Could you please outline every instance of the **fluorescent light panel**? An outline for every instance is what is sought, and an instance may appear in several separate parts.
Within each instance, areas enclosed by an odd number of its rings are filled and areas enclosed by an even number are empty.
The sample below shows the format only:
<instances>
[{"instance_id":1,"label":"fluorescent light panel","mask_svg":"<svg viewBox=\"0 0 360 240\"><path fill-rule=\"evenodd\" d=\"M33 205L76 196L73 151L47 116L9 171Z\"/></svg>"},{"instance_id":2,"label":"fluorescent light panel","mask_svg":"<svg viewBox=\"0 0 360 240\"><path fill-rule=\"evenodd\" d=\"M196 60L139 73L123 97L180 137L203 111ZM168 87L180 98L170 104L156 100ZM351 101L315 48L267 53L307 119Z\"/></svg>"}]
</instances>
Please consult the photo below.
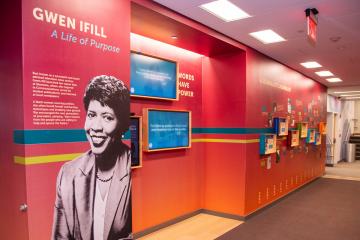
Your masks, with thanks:
<instances>
[{"instance_id":1,"label":"fluorescent light panel","mask_svg":"<svg viewBox=\"0 0 360 240\"><path fill-rule=\"evenodd\" d=\"M337 82L341 82L343 81L339 78L327 78L326 80L329 82L333 83Z\"/></svg>"},{"instance_id":2,"label":"fluorescent light panel","mask_svg":"<svg viewBox=\"0 0 360 240\"><path fill-rule=\"evenodd\" d=\"M238 20L246 18L251 17L250 15L229 1L225 0L218 0L212 2L200 5L200 9L201 8L205 10L223 20L227 22Z\"/></svg>"},{"instance_id":3,"label":"fluorescent light panel","mask_svg":"<svg viewBox=\"0 0 360 240\"><path fill-rule=\"evenodd\" d=\"M318 71L320 72L315 72L315 74L319 75L317 76L325 77L334 76L332 75L334 74L329 71Z\"/></svg>"},{"instance_id":4,"label":"fluorescent light panel","mask_svg":"<svg viewBox=\"0 0 360 240\"><path fill-rule=\"evenodd\" d=\"M318 63L314 61L308 61L310 62L299 63L306 68L318 68L323 66Z\"/></svg>"},{"instance_id":5,"label":"fluorescent light panel","mask_svg":"<svg viewBox=\"0 0 360 240\"><path fill-rule=\"evenodd\" d=\"M337 94L341 94L354 93L360 93L360 91L336 91L333 93Z\"/></svg>"},{"instance_id":6,"label":"fluorescent light panel","mask_svg":"<svg viewBox=\"0 0 360 240\"><path fill-rule=\"evenodd\" d=\"M266 44L278 42L286 41L285 39L278 34L272 30L270 29L265 30L256 32L254 32L250 33L250 35L265 44Z\"/></svg>"},{"instance_id":7,"label":"fluorescent light panel","mask_svg":"<svg viewBox=\"0 0 360 240\"><path fill-rule=\"evenodd\" d=\"M350 100L353 99L360 99L360 97L348 97L344 99Z\"/></svg>"},{"instance_id":8,"label":"fluorescent light panel","mask_svg":"<svg viewBox=\"0 0 360 240\"><path fill-rule=\"evenodd\" d=\"M344 97L354 97L359 96L360 98L360 94L342 94L339 96Z\"/></svg>"}]
</instances>

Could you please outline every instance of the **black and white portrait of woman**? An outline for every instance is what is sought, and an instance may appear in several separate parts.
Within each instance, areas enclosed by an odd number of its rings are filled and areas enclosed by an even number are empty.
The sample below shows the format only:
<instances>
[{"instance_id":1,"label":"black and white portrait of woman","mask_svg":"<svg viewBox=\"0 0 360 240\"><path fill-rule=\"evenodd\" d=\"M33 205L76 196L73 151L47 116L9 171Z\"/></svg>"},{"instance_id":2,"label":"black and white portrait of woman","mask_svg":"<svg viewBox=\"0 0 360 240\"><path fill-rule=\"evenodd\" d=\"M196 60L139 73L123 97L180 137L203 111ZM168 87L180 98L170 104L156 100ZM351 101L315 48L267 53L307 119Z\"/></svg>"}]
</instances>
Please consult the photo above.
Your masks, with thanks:
<instances>
[{"instance_id":1,"label":"black and white portrait of woman","mask_svg":"<svg viewBox=\"0 0 360 240\"><path fill-rule=\"evenodd\" d=\"M91 79L85 90L83 101L86 112L86 118L84 127L90 146L90 150L73 160L64 164L60 170L57 178L53 228L52 233L52 239L105 240L132 239L131 194L131 164L130 149L121 141L122 134L129 128L130 104L130 98L129 91L123 82L111 76L102 75Z\"/></svg>"}]
</instances>

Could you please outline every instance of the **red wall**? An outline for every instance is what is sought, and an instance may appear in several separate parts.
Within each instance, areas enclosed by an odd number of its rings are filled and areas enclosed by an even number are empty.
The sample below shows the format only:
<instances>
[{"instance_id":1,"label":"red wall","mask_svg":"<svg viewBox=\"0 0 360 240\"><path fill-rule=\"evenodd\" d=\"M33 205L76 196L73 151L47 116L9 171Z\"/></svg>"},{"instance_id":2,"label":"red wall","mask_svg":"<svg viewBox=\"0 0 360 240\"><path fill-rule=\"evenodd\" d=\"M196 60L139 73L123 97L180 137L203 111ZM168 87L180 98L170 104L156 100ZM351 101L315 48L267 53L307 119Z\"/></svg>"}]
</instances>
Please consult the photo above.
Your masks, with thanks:
<instances>
[{"instance_id":1,"label":"red wall","mask_svg":"<svg viewBox=\"0 0 360 240\"><path fill-rule=\"evenodd\" d=\"M129 39L130 31L130 1L103 1L95 0L87 1L85 6L83 1L41 1L22 1L21 5L17 6L20 12L18 16L19 21L23 20L23 32L15 40L8 37L13 41L23 42L22 76L19 80L23 85L23 103L19 106L24 106L24 115L19 118L24 122L20 127L9 126L9 139L13 141L12 136L14 129L33 131L37 129L60 130L75 130L83 128L85 116L82 100L85 87L89 80L95 76L105 74L115 76L129 86L130 76L130 43ZM26 188L26 201L29 206L27 213L28 221L28 228L22 228L20 224L15 225L22 230L12 230L19 235L23 230L28 231L29 239L49 239L52 227L55 196L55 187L56 177L63 162L51 162L52 155L81 153L90 148L87 142L75 142L65 143L60 141L55 143L18 145L8 158L9 168L17 174L21 174L19 181L26 178L26 185L24 181L16 187L17 191ZM38 125L33 122L33 100L71 102L80 109L79 119L66 125ZM79 79L75 82L74 92L76 96L61 96L57 98L49 98L33 95L33 85L32 76L33 72L75 77ZM34 19L33 12L35 6L59 14L76 19L76 28L73 29ZM105 51L80 43L80 39L91 39L121 48L119 53ZM49 161L25 166L14 163L12 157L16 155L24 157L48 157ZM88 33L82 32L79 26L80 21L85 21L98 25L98 32L102 26L107 38ZM78 38L76 42L67 41L62 35L72 34ZM8 91L14 96L22 97L22 94L14 94L22 89L20 86L19 90ZM54 30L58 31L58 37L51 37ZM8 239L26 239L22 237L17 238L12 235ZM16 211L20 202L16 200ZM19 219L18 214L13 218ZM20 170L26 168L26 172ZM25 148L25 153L21 150Z\"/></svg>"},{"instance_id":2,"label":"red wall","mask_svg":"<svg viewBox=\"0 0 360 240\"><path fill-rule=\"evenodd\" d=\"M20 204L26 203L25 166L14 166L13 161L13 153L17 150L17 146L13 144L13 129L19 129L23 128L24 122L23 110L22 63L22 44L21 7L21 1L2 1L0 6L1 12L0 17L0 21L4 23L0 40L0 75L1 83L0 94L1 98L0 105L0 110L1 114L0 121L0 140L2 144L0 154L0 190L1 194L0 201L0 227L1 239L28 239L27 214L19 211ZM20 151L24 152L24 148L20 147Z\"/></svg>"},{"instance_id":3,"label":"red wall","mask_svg":"<svg viewBox=\"0 0 360 240\"><path fill-rule=\"evenodd\" d=\"M180 72L196 72L195 98L180 98L179 102L172 102L138 99L132 99L132 111L142 116L142 109L148 107L178 109L189 109L193 111L193 128L199 128L204 131L211 130L215 132L207 132L193 134L193 145L191 149L171 152L144 153L143 167L134 171L133 199L134 223L134 232L140 231L199 209L204 209L241 216L245 216L286 194L322 174L325 155L325 145L319 146L308 144L302 138L300 147L291 149L286 146L286 138L279 138L277 144L280 151L280 162L275 162L276 156L271 154L272 166L270 170L260 164L266 157L259 154L259 134L245 134L247 130L259 129L265 132L271 129L268 118L289 116L296 122L309 120L311 128L317 128L319 121L325 121L325 87L251 49L209 57L193 58L179 54L169 45L148 41L144 37L131 38L132 50L178 61L180 65ZM291 102L293 112L287 113L288 98ZM246 131L243 133L236 133L236 131ZM227 131L235 128L235 132ZM178 203L175 208L174 201ZM202 69L201 75L198 69ZM272 107L276 104L276 110Z\"/></svg>"},{"instance_id":4,"label":"red wall","mask_svg":"<svg viewBox=\"0 0 360 240\"><path fill-rule=\"evenodd\" d=\"M275 117L285 117L289 116L296 122L305 121L309 122L309 128L317 128L320 121L326 121L326 88L322 85L253 50L247 49L247 71L246 100L247 104L246 115L246 126L258 128L269 127L268 120L269 114ZM261 167L261 162L265 159L259 155L259 144L246 144L246 174L245 215L246 215L284 195L317 177L321 176L324 172L325 154L325 137L320 147L313 144L306 144L304 139L301 139L300 146L295 148L287 147L286 140L278 139L277 144L280 151L280 163L275 163L276 155L272 154L272 166L270 170L265 167ZM288 98L291 101L292 109L291 115L287 113ZM276 111L272 110L275 102L277 106ZM289 126L290 129L296 126ZM270 86L267 82L271 82Z\"/></svg>"},{"instance_id":5,"label":"red wall","mask_svg":"<svg viewBox=\"0 0 360 240\"><path fill-rule=\"evenodd\" d=\"M181 93L192 92L192 96L180 95L179 101L169 101L132 98L131 111L137 115L143 116L142 108L181 109L192 111L192 128L215 131L208 133L195 132L192 137L193 141L191 149L187 149L148 153L143 153L143 167L133 171L133 231L138 232L199 209L204 209L244 216L262 207L323 173L325 158L325 142L320 148L302 142L299 148L289 149L284 140L279 139L280 162L276 163L273 154L271 170L261 166L263 159L259 154L259 134L244 134L236 131L256 128L265 129L270 127L268 121L269 117L287 116L287 102L289 97L294 108L290 115L297 121L309 120L315 128L319 121L325 121L325 87L282 65L250 49L236 51L209 57L195 54L135 35L128 42L130 11L130 4L126 1L120 15L115 13L114 21L122 21L128 28L116 32L117 39L121 39L126 55L108 62L94 57L95 53L84 55L83 49L76 48L72 49L57 41L56 46L40 44L36 45L34 38L41 36L32 31L33 26L26 20L24 35L24 71L22 68L21 33L21 7L19 2L6 7L5 19L13 19L14 13L18 22L4 30L11 38L3 38L1 61L1 78L5 87L1 88L2 101L1 110L7 117L1 119L0 137L5 146L0 153L0 169L5 173L0 175L0 189L8 195L0 199L0 227L1 237L5 239L48 239L51 229L55 188L55 178L62 163L50 163L33 165L25 166L13 164L13 154L31 156L84 152L87 147L87 143L61 143L25 146L13 144L12 134L14 129L37 128L31 124L31 113L28 100L31 95L31 71L39 66L56 71L63 69L70 70L79 59L84 60L84 66L78 69L82 78L87 79L98 71L106 69L129 83L129 42L132 50L177 61L179 65L180 81L189 85L180 87ZM26 201L30 207L27 215L20 213L17 206ZM51 52L52 61L35 53ZM68 57L62 56L64 49L75 54ZM52 63L60 56L63 61L59 66ZM72 128L82 128L82 123L76 123ZM68 5L58 2L57 9ZM31 18L25 11L24 20ZM36 26L43 31L51 29ZM22 8L26 10L28 5L28 1ZM71 7L70 11L76 11L77 7ZM96 14L85 13L95 18ZM226 132L234 128L235 132ZM27 109L24 115L23 106ZM25 95L23 100L23 85ZM15 105L18 110L13 111ZM277 106L275 112L274 102Z\"/></svg>"}]
</instances>

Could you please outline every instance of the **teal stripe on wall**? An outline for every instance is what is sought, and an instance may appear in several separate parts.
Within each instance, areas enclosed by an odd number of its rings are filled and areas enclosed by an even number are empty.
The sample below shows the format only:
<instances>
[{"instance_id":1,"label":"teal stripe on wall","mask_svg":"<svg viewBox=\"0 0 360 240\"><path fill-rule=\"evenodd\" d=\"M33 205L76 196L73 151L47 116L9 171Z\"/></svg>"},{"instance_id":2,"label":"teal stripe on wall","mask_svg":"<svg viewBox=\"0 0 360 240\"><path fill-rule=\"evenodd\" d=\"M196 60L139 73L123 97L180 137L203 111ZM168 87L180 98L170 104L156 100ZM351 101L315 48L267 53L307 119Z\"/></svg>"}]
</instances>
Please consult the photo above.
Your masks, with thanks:
<instances>
[{"instance_id":1,"label":"teal stripe on wall","mask_svg":"<svg viewBox=\"0 0 360 240\"><path fill-rule=\"evenodd\" d=\"M66 142L82 142L87 141L84 129L57 129L55 130L14 130L14 142L18 144L40 144Z\"/></svg>"},{"instance_id":2,"label":"teal stripe on wall","mask_svg":"<svg viewBox=\"0 0 360 240\"><path fill-rule=\"evenodd\" d=\"M131 135L130 136L130 131L126 131L128 132L125 132L123 139L128 140L129 140Z\"/></svg>"},{"instance_id":3,"label":"teal stripe on wall","mask_svg":"<svg viewBox=\"0 0 360 240\"><path fill-rule=\"evenodd\" d=\"M80 142L85 142L87 141L84 129L54 129L52 130L15 130L13 135L14 143L19 144L40 144L57 143ZM192 133L195 134L254 134L269 133L273 133L273 128L192 128ZM126 140L130 139L130 133L128 130L125 134L124 139Z\"/></svg>"},{"instance_id":4,"label":"teal stripe on wall","mask_svg":"<svg viewBox=\"0 0 360 240\"><path fill-rule=\"evenodd\" d=\"M55 130L15 130L13 135L14 143L19 144L40 144L57 143L80 142L87 142L85 131L82 129L57 129ZM124 139L126 140L130 139L130 133L126 131Z\"/></svg>"}]
</instances>

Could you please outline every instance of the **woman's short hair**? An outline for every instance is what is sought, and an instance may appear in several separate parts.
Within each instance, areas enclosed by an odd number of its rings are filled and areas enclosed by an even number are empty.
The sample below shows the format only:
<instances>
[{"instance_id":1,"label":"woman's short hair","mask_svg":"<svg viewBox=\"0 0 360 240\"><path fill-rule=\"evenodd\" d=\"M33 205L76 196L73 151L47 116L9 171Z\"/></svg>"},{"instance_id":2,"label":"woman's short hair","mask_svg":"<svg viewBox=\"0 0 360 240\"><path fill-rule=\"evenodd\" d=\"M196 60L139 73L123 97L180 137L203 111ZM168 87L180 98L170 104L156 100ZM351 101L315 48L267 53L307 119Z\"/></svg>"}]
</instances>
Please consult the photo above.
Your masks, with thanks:
<instances>
[{"instance_id":1,"label":"woman's short hair","mask_svg":"<svg viewBox=\"0 0 360 240\"><path fill-rule=\"evenodd\" d=\"M119 129L120 133L124 133L128 129L130 122L130 94L128 89L122 81L112 76L102 75L95 77L91 79L86 88L85 93L83 99L84 107L87 112L91 100L95 100L100 102L103 106L107 106L113 109L119 123Z\"/></svg>"}]
</instances>

